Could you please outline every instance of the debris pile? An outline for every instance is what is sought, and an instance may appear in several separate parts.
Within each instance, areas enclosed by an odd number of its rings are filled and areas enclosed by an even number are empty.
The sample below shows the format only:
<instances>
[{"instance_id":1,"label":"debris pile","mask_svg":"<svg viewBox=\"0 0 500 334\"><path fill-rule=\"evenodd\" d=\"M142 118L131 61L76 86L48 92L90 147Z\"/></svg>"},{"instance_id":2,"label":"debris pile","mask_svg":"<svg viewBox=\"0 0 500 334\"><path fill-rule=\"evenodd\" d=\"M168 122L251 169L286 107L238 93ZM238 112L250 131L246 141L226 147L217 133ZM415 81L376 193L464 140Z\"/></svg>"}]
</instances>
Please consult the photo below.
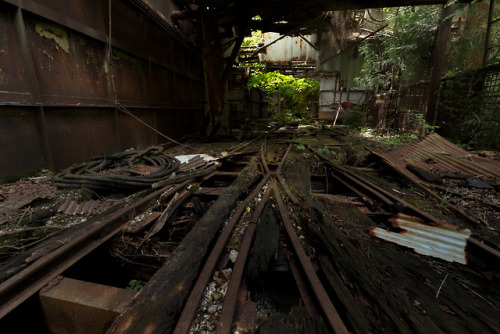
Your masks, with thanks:
<instances>
[{"instance_id":1,"label":"debris pile","mask_svg":"<svg viewBox=\"0 0 500 334\"><path fill-rule=\"evenodd\" d=\"M1 252L8 263L0 269L0 282L9 279L7 285L27 287L46 277L35 270L45 270L37 263L55 261L51 269L59 276L64 265L58 262L80 256L78 251L93 247L91 259L78 261L67 272L74 279L89 280L104 275L117 277L103 279L124 287L132 285L140 291L108 332L141 333L146 328L155 331L181 333L271 332L275 329L293 328L298 331L375 332L498 332L500 296L498 289L500 255L498 179L498 162L485 162L460 150L436 135L392 151L372 154L365 150L366 139L352 139L343 132L313 124L274 129L268 134L237 146L239 150L198 149L220 158L178 150L168 155L159 147L126 152L69 168L53 178L34 179L0 187ZM23 243L13 243L13 234L22 234ZM3 291L6 285L0 284L0 296L16 296ZM48 233L35 240L35 231ZM37 192L34 185L42 186L45 191ZM28 185L28 192L15 193ZM0 301L0 315L6 307Z\"/></svg>"}]
</instances>

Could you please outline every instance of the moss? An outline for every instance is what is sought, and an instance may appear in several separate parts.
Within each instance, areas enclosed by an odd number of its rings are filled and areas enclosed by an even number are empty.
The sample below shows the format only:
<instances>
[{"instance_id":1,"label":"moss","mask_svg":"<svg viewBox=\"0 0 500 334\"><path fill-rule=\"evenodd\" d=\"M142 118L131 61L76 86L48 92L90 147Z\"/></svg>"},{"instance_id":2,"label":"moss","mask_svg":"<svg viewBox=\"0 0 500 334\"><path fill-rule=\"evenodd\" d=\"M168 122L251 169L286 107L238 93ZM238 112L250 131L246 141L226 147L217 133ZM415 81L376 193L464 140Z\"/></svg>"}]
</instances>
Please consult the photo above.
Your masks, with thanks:
<instances>
[{"instance_id":1,"label":"moss","mask_svg":"<svg viewBox=\"0 0 500 334\"><path fill-rule=\"evenodd\" d=\"M64 225L67 221L69 217L65 215L63 215L61 216L53 217L51 220L51 222L55 225Z\"/></svg>"},{"instance_id":2,"label":"moss","mask_svg":"<svg viewBox=\"0 0 500 334\"><path fill-rule=\"evenodd\" d=\"M67 31L63 28L57 25L51 23L41 22L37 22L35 25L35 29L37 33L41 36L45 38L54 40L56 44L55 46L58 51L60 48L68 54L69 54L69 41Z\"/></svg>"},{"instance_id":3,"label":"moss","mask_svg":"<svg viewBox=\"0 0 500 334\"><path fill-rule=\"evenodd\" d=\"M38 238L42 238L47 236L53 233L54 231L54 229L51 229L50 228L41 230L35 232L33 236Z\"/></svg>"},{"instance_id":4,"label":"moss","mask_svg":"<svg viewBox=\"0 0 500 334\"><path fill-rule=\"evenodd\" d=\"M93 199L95 192L85 187L83 187L74 191L73 195L71 196L77 201L82 202L89 201Z\"/></svg>"},{"instance_id":5,"label":"moss","mask_svg":"<svg viewBox=\"0 0 500 334\"><path fill-rule=\"evenodd\" d=\"M46 165L41 165L39 166L31 169L23 173L17 173L11 174L5 177L2 181L2 183L13 183L18 181L24 178L36 176L39 173L44 169L48 169Z\"/></svg>"}]
</instances>

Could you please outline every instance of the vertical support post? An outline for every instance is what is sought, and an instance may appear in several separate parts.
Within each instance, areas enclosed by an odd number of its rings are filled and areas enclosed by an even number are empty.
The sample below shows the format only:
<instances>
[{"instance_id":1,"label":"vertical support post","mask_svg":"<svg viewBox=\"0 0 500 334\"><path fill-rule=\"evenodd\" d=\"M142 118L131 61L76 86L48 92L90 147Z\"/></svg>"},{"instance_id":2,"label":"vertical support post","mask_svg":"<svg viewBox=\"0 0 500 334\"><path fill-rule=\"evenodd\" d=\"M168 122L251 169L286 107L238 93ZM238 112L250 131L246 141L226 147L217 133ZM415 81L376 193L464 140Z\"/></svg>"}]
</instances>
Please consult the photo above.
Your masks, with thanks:
<instances>
[{"instance_id":1,"label":"vertical support post","mask_svg":"<svg viewBox=\"0 0 500 334\"><path fill-rule=\"evenodd\" d=\"M212 122L212 133L215 128L215 116L218 116L222 114L224 95L224 87L221 78L223 72L222 55L222 50L220 42L220 38L218 30L218 26L215 19L206 17L202 19L203 41L203 49L202 56L205 78L206 95L208 99L209 112Z\"/></svg>"},{"instance_id":2,"label":"vertical support post","mask_svg":"<svg viewBox=\"0 0 500 334\"><path fill-rule=\"evenodd\" d=\"M16 35L18 42L20 53L24 64L25 72L29 86L30 92L32 96L32 101L35 103L40 104L42 103L34 64L27 36L25 24L22 9L18 7L16 10L15 19L15 23Z\"/></svg>"},{"instance_id":3,"label":"vertical support post","mask_svg":"<svg viewBox=\"0 0 500 334\"><path fill-rule=\"evenodd\" d=\"M493 17L495 4L495 0L490 0L487 27L486 33L485 44L483 59L482 65L484 66L486 63L488 59L490 47L491 35L491 27L493 23Z\"/></svg>"},{"instance_id":4,"label":"vertical support post","mask_svg":"<svg viewBox=\"0 0 500 334\"><path fill-rule=\"evenodd\" d=\"M435 48L433 56L433 66L427 99L425 119L430 124L435 125L437 116L437 110L438 94L441 81L441 78L445 63L446 49L450 33L452 20L448 17L453 13L455 7L454 4L454 0L448 0L444 6L441 17L441 21L439 26L438 33L435 44Z\"/></svg>"},{"instance_id":5,"label":"vertical support post","mask_svg":"<svg viewBox=\"0 0 500 334\"><path fill-rule=\"evenodd\" d=\"M116 149L117 152L121 151L123 148L122 149L122 144L120 132L119 116L119 112L117 108L114 108L113 111L113 125L115 141Z\"/></svg>"},{"instance_id":6,"label":"vertical support post","mask_svg":"<svg viewBox=\"0 0 500 334\"><path fill-rule=\"evenodd\" d=\"M46 163L48 168L55 171L55 165L52 154L50 142L48 134L46 122L45 118L45 114L43 106L40 106L37 110L36 122L37 126L38 133L43 155L45 163Z\"/></svg>"},{"instance_id":7,"label":"vertical support post","mask_svg":"<svg viewBox=\"0 0 500 334\"><path fill-rule=\"evenodd\" d=\"M36 110L36 122L38 135L43 157L45 163L49 169L54 170L55 166L51 149L50 141L48 135L43 104L40 93L38 79L36 74L35 67L28 40L26 30L22 9L18 7L15 16L15 28L22 59L30 87L30 94L31 92L33 102L40 105Z\"/></svg>"}]
</instances>

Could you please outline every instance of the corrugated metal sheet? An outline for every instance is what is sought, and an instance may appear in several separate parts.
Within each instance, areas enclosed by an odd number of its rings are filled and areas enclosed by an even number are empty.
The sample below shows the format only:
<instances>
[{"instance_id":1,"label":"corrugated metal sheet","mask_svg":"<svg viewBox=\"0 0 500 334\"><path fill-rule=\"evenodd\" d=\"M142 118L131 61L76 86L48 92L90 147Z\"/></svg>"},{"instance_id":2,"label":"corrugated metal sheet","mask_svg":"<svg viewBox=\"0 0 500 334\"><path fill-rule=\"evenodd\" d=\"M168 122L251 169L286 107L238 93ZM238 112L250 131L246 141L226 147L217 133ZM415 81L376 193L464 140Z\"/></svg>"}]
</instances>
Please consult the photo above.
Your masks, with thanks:
<instances>
[{"instance_id":1,"label":"corrugated metal sheet","mask_svg":"<svg viewBox=\"0 0 500 334\"><path fill-rule=\"evenodd\" d=\"M93 200L80 203L74 200L68 199L58 207L58 212L62 212L67 215L87 214L87 213L91 214L95 213L100 203L100 201Z\"/></svg>"},{"instance_id":2,"label":"corrugated metal sheet","mask_svg":"<svg viewBox=\"0 0 500 334\"><path fill-rule=\"evenodd\" d=\"M392 225L405 231L396 233L375 227L370 227L370 234L381 239L414 249L418 253L443 259L447 261L466 264L467 260L465 252L466 243L472 231L466 229L459 229L458 227L444 223L437 225L430 225L426 224L421 220L415 217L405 215L401 213L391 219Z\"/></svg>"},{"instance_id":3,"label":"corrugated metal sheet","mask_svg":"<svg viewBox=\"0 0 500 334\"><path fill-rule=\"evenodd\" d=\"M429 170L446 173L461 173L473 176L493 178L500 181L500 163L473 155L451 143L437 134L431 134L419 142L406 145L384 153L375 153L403 172L408 177L419 180L419 179L405 167L408 163L424 169Z\"/></svg>"},{"instance_id":4,"label":"corrugated metal sheet","mask_svg":"<svg viewBox=\"0 0 500 334\"><path fill-rule=\"evenodd\" d=\"M287 36L275 43L267 47L259 56L261 62L272 62L309 61L316 61L317 57L317 51L311 46L301 37L291 37ZM280 33L263 33L263 41L265 45L272 42L280 37ZM303 35L307 40L314 45L318 36L314 35Z\"/></svg>"}]
</instances>

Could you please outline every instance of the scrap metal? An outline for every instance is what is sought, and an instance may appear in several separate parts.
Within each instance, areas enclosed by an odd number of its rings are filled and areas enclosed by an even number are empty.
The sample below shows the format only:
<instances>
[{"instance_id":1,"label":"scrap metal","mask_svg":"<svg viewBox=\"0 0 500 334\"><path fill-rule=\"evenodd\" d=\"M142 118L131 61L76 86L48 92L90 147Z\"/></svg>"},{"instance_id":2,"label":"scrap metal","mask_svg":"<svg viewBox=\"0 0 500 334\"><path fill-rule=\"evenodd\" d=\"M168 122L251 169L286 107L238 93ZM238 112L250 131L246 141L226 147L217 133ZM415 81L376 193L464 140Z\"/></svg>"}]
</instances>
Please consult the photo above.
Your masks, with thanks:
<instances>
[{"instance_id":1,"label":"scrap metal","mask_svg":"<svg viewBox=\"0 0 500 334\"><path fill-rule=\"evenodd\" d=\"M63 213L67 215L72 215L91 214L96 212L98 207L101 202L96 200L92 200L79 203L74 200L68 199L58 207L57 211Z\"/></svg>"},{"instance_id":2,"label":"scrap metal","mask_svg":"<svg viewBox=\"0 0 500 334\"><path fill-rule=\"evenodd\" d=\"M460 229L456 226L446 223L442 223L430 225L418 218L406 215L400 213L390 220L391 224L395 227L403 230L403 232L395 233L376 227L370 227L370 234L375 237L414 249L416 253L436 257L451 262L457 262L463 264L467 264L467 259L465 251L467 240L471 234L470 229Z\"/></svg>"},{"instance_id":3,"label":"scrap metal","mask_svg":"<svg viewBox=\"0 0 500 334\"><path fill-rule=\"evenodd\" d=\"M430 134L421 141L400 147L388 152L373 152L377 155L390 164L394 166L408 177L417 180L416 176L407 169L405 165L410 164L425 170L431 170L444 173L464 173L473 176L477 176L490 177L500 181L500 163L473 155L453 144L437 134Z\"/></svg>"}]
</instances>

